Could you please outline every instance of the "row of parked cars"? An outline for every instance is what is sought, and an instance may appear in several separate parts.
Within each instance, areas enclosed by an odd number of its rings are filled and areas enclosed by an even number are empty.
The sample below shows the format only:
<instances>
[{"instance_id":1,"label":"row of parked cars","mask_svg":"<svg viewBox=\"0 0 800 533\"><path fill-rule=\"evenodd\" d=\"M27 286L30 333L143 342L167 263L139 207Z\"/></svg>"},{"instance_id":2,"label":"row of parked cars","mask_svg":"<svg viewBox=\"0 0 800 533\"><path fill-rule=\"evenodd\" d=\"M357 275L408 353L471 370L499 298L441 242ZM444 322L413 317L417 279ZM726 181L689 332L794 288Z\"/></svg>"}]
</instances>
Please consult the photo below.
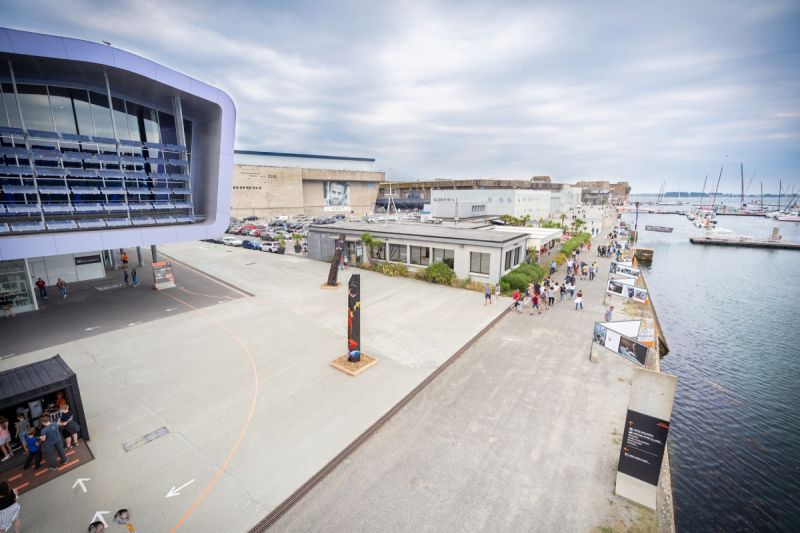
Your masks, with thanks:
<instances>
[{"instance_id":1,"label":"row of parked cars","mask_svg":"<svg viewBox=\"0 0 800 533\"><path fill-rule=\"evenodd\" d=\"M285 247L281 246L278 241L271 241L263 242L247 239L243 240L230 235L226 235L220 239L208 239L205 241L235 247L241 247L248 249L283 254L285 251Z\"/></svg>"}]
</instances>

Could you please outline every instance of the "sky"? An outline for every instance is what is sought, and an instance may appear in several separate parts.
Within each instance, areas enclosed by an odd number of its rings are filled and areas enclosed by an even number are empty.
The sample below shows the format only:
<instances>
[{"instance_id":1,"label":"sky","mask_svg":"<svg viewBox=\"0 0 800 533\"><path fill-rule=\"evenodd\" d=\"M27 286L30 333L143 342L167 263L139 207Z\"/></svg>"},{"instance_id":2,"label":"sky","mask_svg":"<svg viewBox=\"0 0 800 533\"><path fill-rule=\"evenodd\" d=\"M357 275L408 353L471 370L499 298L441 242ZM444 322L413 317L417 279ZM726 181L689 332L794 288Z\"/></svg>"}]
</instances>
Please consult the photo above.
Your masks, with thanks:
<instances>
[{"instance_id":1,"label":"sky","mask_svg":"<svg viewBox=\"0 0 800 533\"><path fill-rule=\"evenodd\" d=\"M800 1L589 2L434 2L174 1L0 0L1 26L108 42L221 88L231 95L237 106L236 149L373 157L390 180L450 178L526 178L545 174L560 182L593 179L630 182L634 193L657 192L665 181L667 190L701 190L706 174L713 183L724 165L720 192L739 192L741 162L749 192L777 192L778 183L800 185Z\"/></svg>"}]
</instances>

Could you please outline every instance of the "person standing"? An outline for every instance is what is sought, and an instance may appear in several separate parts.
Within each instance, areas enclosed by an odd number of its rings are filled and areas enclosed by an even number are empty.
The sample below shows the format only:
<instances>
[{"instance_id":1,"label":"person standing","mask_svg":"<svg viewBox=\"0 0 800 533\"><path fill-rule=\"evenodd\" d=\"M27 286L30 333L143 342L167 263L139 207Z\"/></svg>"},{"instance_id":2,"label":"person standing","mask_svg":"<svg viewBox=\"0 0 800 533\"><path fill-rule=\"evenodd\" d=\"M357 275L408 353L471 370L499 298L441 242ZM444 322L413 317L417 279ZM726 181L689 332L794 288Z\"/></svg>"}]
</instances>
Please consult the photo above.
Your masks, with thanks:
<instances>
[{"instance_id":1,"label":"person standing","mask_svg":"<svg viewBox=\"0 0 800 533\"><path fill-rule=\"evenodd\" d=\"M12 438L9 429L9 421L4 417L0 417L0 450L4 455L0 462L3 462L11 458L13 455L10 444Z\"/></svg>"},{"instance_id":2,"label":"person standing","mask_svg":"<svg viewBox=\"0 0 800 533\"><path fill-rule=\"evenodd\" d=\"M552 307L554 305L555 299L555 295L556 287L552 284L548 289L548 306Z\"/></svg>"},{"instance_id":3,"label":"person standing","mask_svg":"<svg viewBox=\"0 0 800 533\"><path fill-rule=\"evenodd\" d=\"M583 309L583 295L582 290L578 290L575 300L575 308L576 310L581 309Z\"/></svg>"},{"instance_id":4,"label":"person standing","mask_svg":"<svg viewBox=\"0 0 800 533\"><path fill-rule=\"evenodd\" d=\"M501 292L501 288L499 283L498 282L495 286L495 295L498 302L500 301Z\"/></svg>"},{"instance_id":5,"label":"person standing","mask_svg":"<svg viewBox=\"0 0 800 533\"><path fill-rule=\"evenodd\" d=\"M74 419L74 415L70 412L68 404L64 404L60 409L58 425L61 430L66 445L66 449L70 449L73 445L78 446L78 434L80 430L80 427Z\"/></svg>"},{"instance_id":6,"label":"person standing","mask_svg":"<svg viewBox=\"0 0 800 533\"><path fill-rule=\"evenodd\" d=\"M519 289L515 289L512 296L513 302L514 307L517 312L521 312L521 308L520 295Z\"/></svg>"},{"instance_id":7,"label":"person standing","mask_svg":"<svg viewBox=\"0 0 800 533\"><path fill-rule=\"evenodd\" d=\"M34 470L38 470L40 468L42 461L42 452L38 436L37 438L35 428L29 428L25 436L28 455L23 466L24 470L30 468L32 463Z\"/></svg>"},{"instance_id":8,"label":"person standing","mask_svg":"<svg viewBox=\"0 0 800 533\"><path fill-rule=\"evenodd\" d=\"M64 447L58 427L53 425L49 415L44 415L40 417L40 423L42 427L41 434L42 448L47 460L49 470L56 470L56 457L60 458L62 465L66 465L69 461L65 453Z\"/></svg>"},{"instance_id":9,"label":"person standing","mask_svg":"<svg viewBox=\"0 0 800 533\"><path fill-rule=\"evenodd\" d=\"M137 272L135 268L134 268L131 273L131 277L134 288L135 287L138 285L137 274Z\"/></svg>"},{"instance_id":10,"label":"person standing","mask_svg":"<svg viewBox=\"0 0 800 533\"><path fill-rule=\"evenodd\" d=\"M124 269L126 269L129 261L129 258L126 252L126 251L123 250L121 255L121 259L123 266Z\"/></svg>"},{"instance_id":11,"label":"person standing","mask_svg":"<svg viewBox=\"0 0 800 533\"><path fill-rule=\"evenodd\" d=\"M123 271L124 275L124 282L127 287L129 284L129 272L128 274L127 266L125 266Z\"/></svg>"},{"instance_id":12,"label":"person standing","mask_svg":"<svg viewBox=\"0 0 800 533\"><path fill-rule=\"evenodd\" d=\"M485 300L484 305L490 305L492 302L492 296L491 287L489 283L485 283Z\"/></svg>"},{"instance_id":13,"label":"person standing","mask_svg":"<svg viewBox=\"0 0 800 533\"><path fill-rule=\"evenodd\" d=\"M563 300L566 294L566 283L562 283L559 287L559 302L563 302Z\"/></svg>"},{"instance_id":14,"label":"person standing","mask_svg":"<svg viewBox=\"0 0 800 533\"><path fill-rule=\"evenodd\" d=\"M539 306L539 295L535 293L532 296L531 303L532 301L532 306L531 315L533 315L533 311L535 308L538 312L538 314L541 314L541 310Z\"/></svg>"},{"instance_id":15,"label":"person standing","mask_svg":"<svg viewBox=\"0 0 800 533\"><path fill-rule=\"evenodd\" d=\"M550 268L550 275L552 275L554 274L557 267L557 264L555 260L554 259L551 263Z\"/></svg>"},{"instance_id":16,"label":"person standing","mask_svg":"<svg viewBox=\"0 0 800 533\"><path fill-rule=\"evenodd\" d=\"M39 294L42 299L48 299L46 287L46 283L40 276L35 283L39 291Z\"/></svg>"},{"instance_id":17,"label":"person standing","mask_svg":"<svg viewBox=\"0 0 800 533\"><path fill-rule=\"evenodd\" d=\"M0 531L7 533L13 528L14 533L21 533L21 524L19 519L20 507L19 503L17 502L18 494L16 489L11 489L8 483L4 481L0 484Z\"/></svg>"},{"instance_id":18,"label":"person standing","mask_svg":"<svg viewBox=\"0 0 800 533\"><path fill-rule=\"evenodd\" d=\"M17 414L17 421L15 424L16 433L15 434L15 439L18 439L23 449L26 454L28 452L27 445L27 439L26 441L27 432L30 426L27 416L24 412Z\"/></svg>"},{"instance_id":19,"label":"person standing","mask_svg":"<svg viewBox=\"0 0 800 533\"><path fill-rule=\"evenodd\" d=\"M64 300L67 296L67 285L65 281L61 278L58 278L57 285L57 287L62 298Z\"/></svg>"},{"instance_id":20,"label":"person standing","mask_svg":"<svg viewBox=\"0 0 800 533\"><path fill-rule=\"evenodd\" d=\"M12 318L16 316L13 310L13 306L14 298L9 292L5 292L0 294L0 306L3 310L6 318Z\"/></svg>"},{"instance_id":21,"label":"person standing","mask_svg":"<svg viewBox=\"0 0 800 533\"><path fill-rule=\"evenodd\" d=\"M609 322L613 319L612 318L614 307L612 304L606 311L604 317L605 322Z\"/></svg>"}]
</instances>

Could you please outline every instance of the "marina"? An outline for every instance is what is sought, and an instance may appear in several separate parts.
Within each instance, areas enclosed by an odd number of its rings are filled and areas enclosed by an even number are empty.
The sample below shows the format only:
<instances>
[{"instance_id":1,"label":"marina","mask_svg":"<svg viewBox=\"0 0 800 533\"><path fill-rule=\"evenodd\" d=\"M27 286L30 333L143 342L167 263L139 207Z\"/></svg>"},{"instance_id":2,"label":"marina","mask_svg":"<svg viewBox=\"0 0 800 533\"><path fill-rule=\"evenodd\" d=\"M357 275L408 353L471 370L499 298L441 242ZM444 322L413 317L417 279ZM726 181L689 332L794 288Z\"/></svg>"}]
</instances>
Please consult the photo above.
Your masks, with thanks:
<instances>
[{"instance_id":1,"label":"marina","mask_svg":"<svg viewBox=\"0 0 800 533\"><path fill-rule=\"evenodd\" d=\"M690 237L689 241L693 244L723 246L776 249L795 250L800 250L800 243L787 242L782 240L760 239L744 236L703 235Z\"/></svg>"}]
</instances>

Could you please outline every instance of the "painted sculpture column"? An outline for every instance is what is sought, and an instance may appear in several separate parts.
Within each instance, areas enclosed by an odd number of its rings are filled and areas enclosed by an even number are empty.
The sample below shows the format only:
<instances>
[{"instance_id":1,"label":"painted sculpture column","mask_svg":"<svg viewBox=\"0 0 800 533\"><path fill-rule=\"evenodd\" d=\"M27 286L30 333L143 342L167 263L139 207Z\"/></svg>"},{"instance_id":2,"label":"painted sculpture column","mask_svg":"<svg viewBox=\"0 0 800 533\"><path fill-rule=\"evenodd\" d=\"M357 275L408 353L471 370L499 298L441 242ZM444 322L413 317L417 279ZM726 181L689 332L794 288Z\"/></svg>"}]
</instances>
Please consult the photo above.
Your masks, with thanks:
<instances>
[{"instance_id":1,"label":"painted sculpture column","mask_svg":"<svg viewBox=\"0 0 800 533\"><path fill-rule=\"evenodd\" d=\"M353 362L359 362L361 358L360 331L360 309L361 305L360 296L360 274L353 274L349 280L348 291L348 336L347 345L348 361Z\"/></svg>"},{"instance_id":2,"label":"painted sculpture column","mask_svg":"<svg viewBox=\"0 0 800 533\"><path fill-rule=\"evenodd\" d=\"M346 241L346 237L343 233L335 242L335 250L326 285L333 287L337 285L339 267L342 260L342 256Z\"/></svg>"}]
</instances>

